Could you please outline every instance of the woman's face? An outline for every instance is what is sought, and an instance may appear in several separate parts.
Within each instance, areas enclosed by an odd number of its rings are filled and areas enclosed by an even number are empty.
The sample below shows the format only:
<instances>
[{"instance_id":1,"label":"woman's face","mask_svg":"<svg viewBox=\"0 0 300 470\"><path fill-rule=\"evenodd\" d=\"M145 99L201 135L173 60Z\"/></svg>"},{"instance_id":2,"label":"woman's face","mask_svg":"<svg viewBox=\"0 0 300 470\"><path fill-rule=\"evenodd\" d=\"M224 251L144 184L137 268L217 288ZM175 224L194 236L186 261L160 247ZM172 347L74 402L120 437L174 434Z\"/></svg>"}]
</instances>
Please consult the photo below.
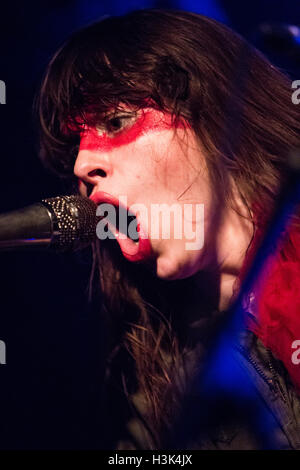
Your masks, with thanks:
<instances>
[{"instance_id":1,"label":"woman's face","mask_svg":"<svg viewBox=\"0 0 300 470\"><path fill-rule=\"evenodd\" d=\"M74 172L79 179L79 187L82 195L88 195L88 187L93 189L89 197L104 209L108 208L102 204L112 204L112 209L124 206L137 217L139 232L139 241L135 242L130 237L122 236L110 218L109 229L115 236L125 257L132 262L149 262L155 269L158 277L169 279L178 279L192 275L205 264L205 251L208 245L206 239L213 221L206 216L212 212L212 197L204 158L197 144L193 132L185 122L176 126L172 124L170 115L150 108L144 108L136 113L124 107L124 111L118 112L95 128L86 128L82 134L79 151L75 165ZM99 229L98 238L103 237L103 230ZM103 218L101 228L107 220Z\"/></svg>"}]
</instances>

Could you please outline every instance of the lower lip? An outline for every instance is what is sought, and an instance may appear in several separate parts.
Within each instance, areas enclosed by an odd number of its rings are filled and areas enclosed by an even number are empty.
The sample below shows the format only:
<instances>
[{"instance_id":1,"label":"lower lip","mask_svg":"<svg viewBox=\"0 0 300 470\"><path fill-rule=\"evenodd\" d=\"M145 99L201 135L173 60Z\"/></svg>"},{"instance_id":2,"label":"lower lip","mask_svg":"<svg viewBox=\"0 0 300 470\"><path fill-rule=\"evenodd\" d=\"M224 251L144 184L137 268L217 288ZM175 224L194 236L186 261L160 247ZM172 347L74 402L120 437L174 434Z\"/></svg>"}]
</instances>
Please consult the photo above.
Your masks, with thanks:
<instances>
[{"instance_id":1,"label":"lower lip","mask_svg":"<svg viewBox=\"0 0 300 470\"><path fill-rule=\"evenodd\" d=\"M135 242L127 237L123 239L116 228L111 228L108 223L109 228L115 235L116 239L118 242L123 255L126 259L132 262L146 261L152 257L153 253L149 239L147 234L141 225L138 219L138 228L139 238L137 242ZM98 192L89 197L98 205L102 203L107 203L112 204L116 207L120 206L118 199L105 192Z\"/></svg>"}]
</instances>

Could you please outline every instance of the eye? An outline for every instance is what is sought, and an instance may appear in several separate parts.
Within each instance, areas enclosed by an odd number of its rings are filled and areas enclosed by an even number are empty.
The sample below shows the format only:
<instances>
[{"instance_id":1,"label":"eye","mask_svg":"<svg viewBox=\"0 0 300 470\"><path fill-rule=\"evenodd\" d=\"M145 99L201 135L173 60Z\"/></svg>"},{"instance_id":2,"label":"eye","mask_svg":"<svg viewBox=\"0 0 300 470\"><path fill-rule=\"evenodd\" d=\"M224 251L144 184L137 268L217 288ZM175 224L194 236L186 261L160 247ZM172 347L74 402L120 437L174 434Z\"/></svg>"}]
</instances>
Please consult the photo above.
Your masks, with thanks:
<instances>
[{"instance_id":1,"label":"eye","mask_svg":"<svg viewBox=\"0 0 300 470\"><path fill-rule=\"evenodd\" d=\"M102 131L111 136L113 136L128 128L132 126L136 119L136 115L134 114L120 114L118 115L114 115L110 117L108 116L102 124L97 126L98 133Z\"/></svg>"}]
</instances>

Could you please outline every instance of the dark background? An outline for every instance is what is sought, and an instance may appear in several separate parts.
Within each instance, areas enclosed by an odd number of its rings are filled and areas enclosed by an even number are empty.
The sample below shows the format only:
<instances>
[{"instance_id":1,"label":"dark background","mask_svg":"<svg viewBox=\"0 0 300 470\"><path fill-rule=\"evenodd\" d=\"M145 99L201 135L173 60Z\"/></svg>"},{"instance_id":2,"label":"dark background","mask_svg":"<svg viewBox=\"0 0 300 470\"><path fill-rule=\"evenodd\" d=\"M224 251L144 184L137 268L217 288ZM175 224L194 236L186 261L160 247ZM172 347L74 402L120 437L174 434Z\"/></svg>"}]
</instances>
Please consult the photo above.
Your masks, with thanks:
<instances>
[{"instance_id":1,"label":"dark background","mask_svg":"<svg viewBox=\"0 0 300 470\"><path fill-rule=\"evenodd\" d=\"M107 431L110 417L102 405L103 360L106 343L105 329L99 314L99 305L87 302L87 289L89 273L89 252L76 254L22 253L1 253L0 306L0 339L6 342L7 365L0 365L0 449L54 449L61 448L76 449L109 447L111 437ZM38 89L42 74L51 56L72 31L106 14L112 15L124 13L135 8L152 7L180 8L205 14L226 23L258 46L295 79L300 79L300 41L295 40L292 48L282 40L265 41L258 32L261 23L273 21L300 25L300 1L256 0L240 2L234 0L188 1L76 1L52 1L41 2L9 2L1 7L0 78L6 82L6 104L0 107L1 160L0 212L11 210L45 198L67 192L65 184L44 170L37 156L36 135L32 117L33 98Z\"/></svg>"}]
</instances>

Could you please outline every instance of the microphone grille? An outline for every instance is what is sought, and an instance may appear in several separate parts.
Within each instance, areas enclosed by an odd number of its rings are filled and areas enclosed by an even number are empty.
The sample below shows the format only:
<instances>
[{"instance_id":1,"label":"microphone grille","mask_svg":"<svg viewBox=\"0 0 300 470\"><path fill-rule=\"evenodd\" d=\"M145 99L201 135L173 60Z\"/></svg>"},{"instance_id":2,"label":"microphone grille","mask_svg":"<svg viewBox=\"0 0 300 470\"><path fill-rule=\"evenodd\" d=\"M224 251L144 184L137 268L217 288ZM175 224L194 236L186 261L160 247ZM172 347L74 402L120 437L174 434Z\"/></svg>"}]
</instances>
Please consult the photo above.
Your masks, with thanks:
<instances>
[{"instance_id":1,"label":"microphone grille","mask_svg":"<svg viewBox=\"0 0 300 470\"><path fill-rule=\"evenodd\" d=\"M51 242L51 246L60 251L73 250L77 250L85 247L96 239L96 223L97 225L96 213L97 205L88 198L77 195L68 195L44 199L42 202L52 214L53 228L53 238Z\"/></svg>"}]
</instances>

